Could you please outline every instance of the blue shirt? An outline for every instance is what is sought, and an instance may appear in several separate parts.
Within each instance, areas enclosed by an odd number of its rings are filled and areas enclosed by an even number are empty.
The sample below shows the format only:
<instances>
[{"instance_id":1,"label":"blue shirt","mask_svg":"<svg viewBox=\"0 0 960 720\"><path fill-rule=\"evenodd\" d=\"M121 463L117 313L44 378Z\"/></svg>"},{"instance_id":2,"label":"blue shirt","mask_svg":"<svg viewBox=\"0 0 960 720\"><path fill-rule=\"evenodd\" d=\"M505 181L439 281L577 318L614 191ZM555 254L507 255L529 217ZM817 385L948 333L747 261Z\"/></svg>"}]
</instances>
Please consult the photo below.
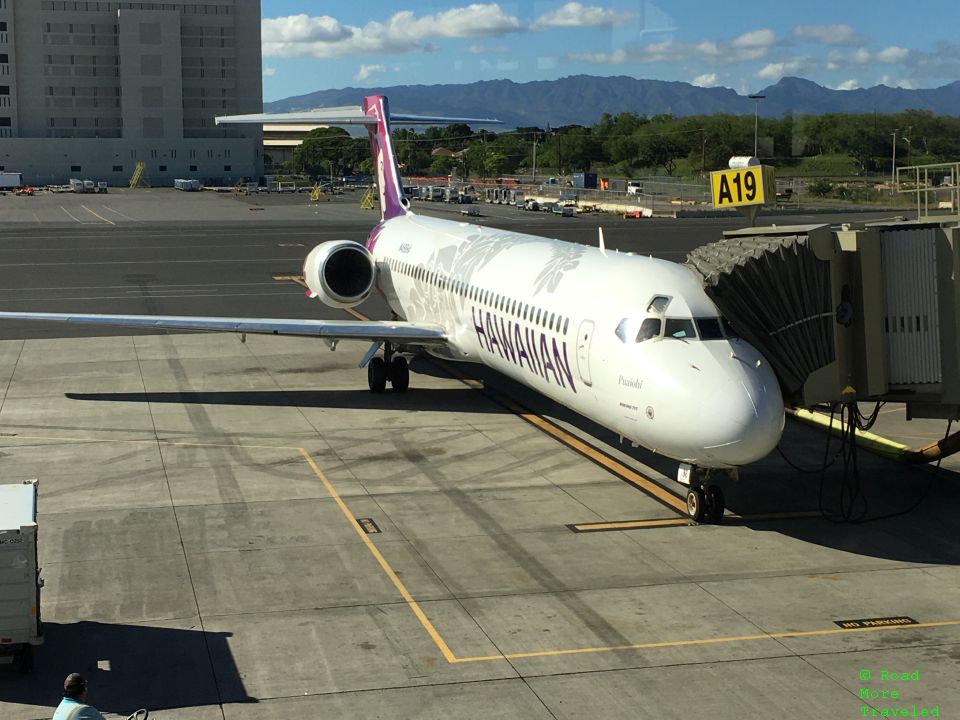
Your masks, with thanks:
<instances>
[{"instance_id":1,"label":"blue shirt","mask_svg":"<svg viewBox=\"0 0 960 720\"><path fill-rule=\"evenodd\" d=\"M104 720L103 716L93 707L79 702L70 698L64 697L54 713L53 720ZM76 712L73 711L77 708Z\"/></svg>"}]
</instances>

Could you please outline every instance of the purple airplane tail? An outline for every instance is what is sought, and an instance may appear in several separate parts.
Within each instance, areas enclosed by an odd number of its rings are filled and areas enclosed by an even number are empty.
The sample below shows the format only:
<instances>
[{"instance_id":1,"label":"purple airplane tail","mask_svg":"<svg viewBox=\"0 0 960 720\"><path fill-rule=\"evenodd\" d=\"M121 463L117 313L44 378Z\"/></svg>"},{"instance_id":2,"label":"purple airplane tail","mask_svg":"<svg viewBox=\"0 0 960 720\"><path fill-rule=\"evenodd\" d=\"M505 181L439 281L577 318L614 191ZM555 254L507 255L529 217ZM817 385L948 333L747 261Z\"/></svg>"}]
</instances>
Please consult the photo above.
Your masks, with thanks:
<instances>
[{"instance_id":1,"label":"purple airplane tail","mask_svg":"<svg viewBox=\"0 0 960 720\"><path fill-rule=\"evenodd\" d=\"M409 206L409 202L404 195L391 134L389 106L388 99L384 96L376 95L365 97L362 106L365 115L375 120L376 124L367 124L371 153L378 184L382 219L386 220L407 214Z\"/></svg>"},{"instance_id":2,"label":"purple airplane tail","mask_svg":"<svg viewBox=\"0 0 960 720\"><path fill-rule=\"evenodd\" d=\"M387 220L409 213L409 202L404 196L395 152L391 135L391 121L401 125L438 125L460 123L489 125L501 123L497 120L486 119L422 116L390 113L386 96L374 95L365 97L362 108L355 106L302 111L291 113L226 116L216 118L216 124L312 123L328 126L341 126L364 125L368 132L370 145L379 191L382 219Z\"/></svg>"}]
</instances>

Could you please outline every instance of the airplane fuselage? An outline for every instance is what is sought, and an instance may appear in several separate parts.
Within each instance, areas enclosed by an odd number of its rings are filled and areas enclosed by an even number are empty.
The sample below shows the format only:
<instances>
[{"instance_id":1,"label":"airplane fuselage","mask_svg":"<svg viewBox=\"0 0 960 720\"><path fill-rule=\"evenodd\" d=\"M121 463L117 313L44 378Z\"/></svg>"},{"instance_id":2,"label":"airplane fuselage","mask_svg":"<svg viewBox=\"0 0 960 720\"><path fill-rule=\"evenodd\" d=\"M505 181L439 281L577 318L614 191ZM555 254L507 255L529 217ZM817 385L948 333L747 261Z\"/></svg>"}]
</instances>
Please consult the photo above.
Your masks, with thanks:
<instances>
[{"instance_id":1,"label":"airplane fuselage","mask_svg":"<svg viewBox=\"0 0 960 720\"><path fill-rule=\"evenodd\" d=\"M755 461L774 449L783 430L784 415L779 386L769 365L752 346L724 330L717 309L693 275L682 265L659 259L629 255L595 247L408 213L385 221L372 231L368 245L378 269L377 284L398 319L439 324L447 331L448 346L430 351L453 360L480 362L524 384L635 442L659 453L702 467L733 467Z\"/></svg>"}]
</instances>

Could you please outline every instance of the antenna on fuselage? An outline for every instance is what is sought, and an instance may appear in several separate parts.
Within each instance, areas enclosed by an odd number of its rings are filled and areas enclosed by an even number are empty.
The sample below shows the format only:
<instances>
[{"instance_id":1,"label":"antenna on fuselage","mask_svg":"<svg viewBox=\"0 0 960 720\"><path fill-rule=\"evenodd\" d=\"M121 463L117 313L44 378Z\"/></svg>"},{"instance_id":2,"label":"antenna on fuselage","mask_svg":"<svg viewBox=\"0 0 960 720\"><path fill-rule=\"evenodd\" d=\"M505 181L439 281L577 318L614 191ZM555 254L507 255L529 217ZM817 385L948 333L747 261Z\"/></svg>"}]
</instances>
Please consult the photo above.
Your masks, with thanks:
<instances>
[{"instance_id":1,"label":"antenna on fuselage","mask_svg":"<svg viewBox=\"0 0 960 720\"><path fill-rule=\"evenodd\" d=\"M599 235L599 248L601 253L605 255L606 250L605 245L603 231L602 227L598 227Z\"/></svg>"}]
</instances>

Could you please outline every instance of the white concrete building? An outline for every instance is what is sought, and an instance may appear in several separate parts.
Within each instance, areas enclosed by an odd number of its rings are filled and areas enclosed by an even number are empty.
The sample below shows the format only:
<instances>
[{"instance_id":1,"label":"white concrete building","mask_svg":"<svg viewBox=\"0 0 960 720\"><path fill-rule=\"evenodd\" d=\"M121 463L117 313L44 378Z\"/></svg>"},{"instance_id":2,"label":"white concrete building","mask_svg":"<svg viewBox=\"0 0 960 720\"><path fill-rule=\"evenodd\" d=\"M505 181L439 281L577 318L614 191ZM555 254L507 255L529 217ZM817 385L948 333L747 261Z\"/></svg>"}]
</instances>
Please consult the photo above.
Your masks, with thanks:
<instances>
[{"instance_id":1,"label":"white concrete building","mask_svg":"<svg viewBox=\"0 0 960 720\"><path fill-rule=\"evenodd\" d=\"M25 184L64 183L70 176L108 181L112 184L127 184L139 160L146 164L146 176L153 185L172 185L175 178L189 177L224 183L262 175L262 132L254 126L216 127L214 116L262 112L260 0L181 0L174 2L83 0L0 0L0 171L22 172Z\"/></svg>"}]
</instances>

